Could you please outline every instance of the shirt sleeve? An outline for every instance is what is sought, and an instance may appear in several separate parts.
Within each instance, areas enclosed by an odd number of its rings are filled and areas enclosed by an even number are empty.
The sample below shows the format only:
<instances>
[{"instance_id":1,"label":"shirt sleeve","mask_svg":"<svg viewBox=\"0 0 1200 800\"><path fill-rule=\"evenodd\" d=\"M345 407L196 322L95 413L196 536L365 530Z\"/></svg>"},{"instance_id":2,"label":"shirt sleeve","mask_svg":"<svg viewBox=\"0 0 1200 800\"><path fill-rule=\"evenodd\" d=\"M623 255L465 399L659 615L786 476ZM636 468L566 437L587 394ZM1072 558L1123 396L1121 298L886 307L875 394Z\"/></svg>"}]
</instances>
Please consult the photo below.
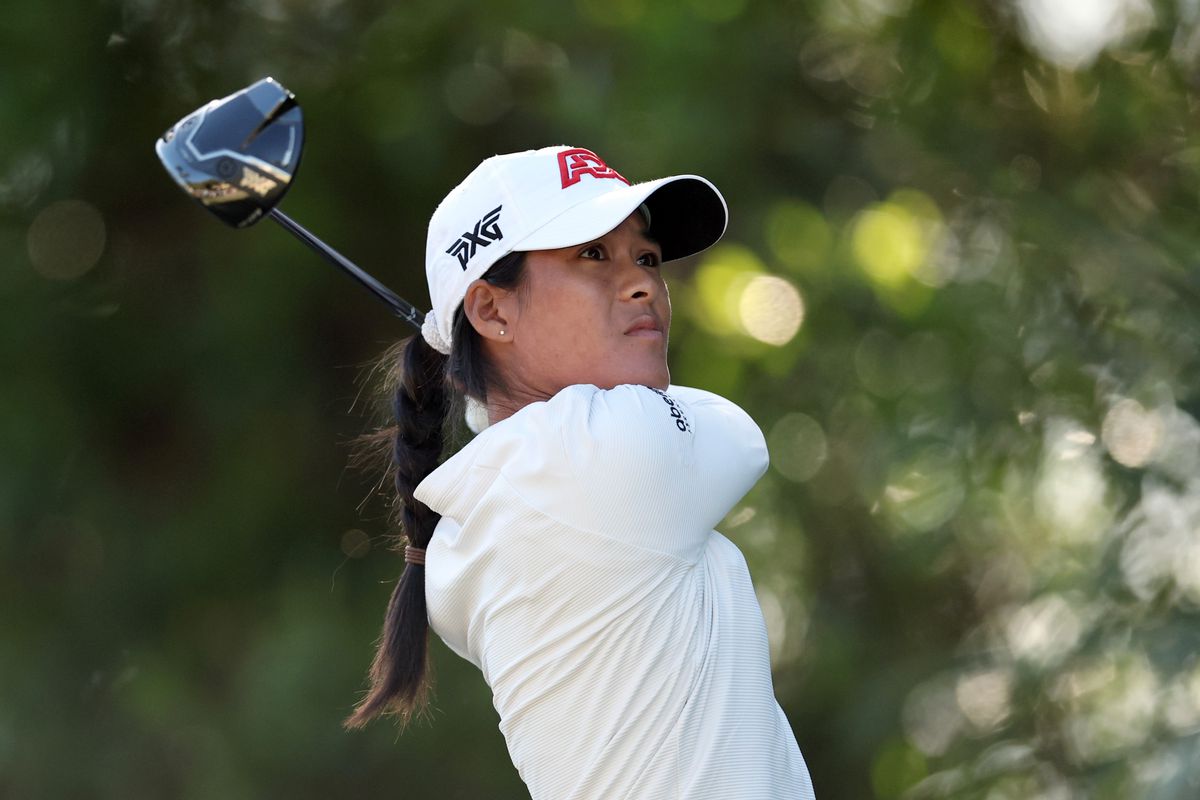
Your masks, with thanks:
<instances>
[{"instance_id":1,"label":"shirt sleeve","mask_svg":"<svg viewBox=\"0 0 1200 800\"><path fill-rule=\"evenodd\" d=\"M622 385L606 391L584 384L565 388L538 409L538 420L530 419L541 443L539 456L528 463L510 458L500 471L532 506L571 526L693 561L701 555L712 529L759 479L767 467L767 451L762 432L749 416L735 404L710 392L672 385L666 392L637 385Z\"/></svg>"}]
</instances>

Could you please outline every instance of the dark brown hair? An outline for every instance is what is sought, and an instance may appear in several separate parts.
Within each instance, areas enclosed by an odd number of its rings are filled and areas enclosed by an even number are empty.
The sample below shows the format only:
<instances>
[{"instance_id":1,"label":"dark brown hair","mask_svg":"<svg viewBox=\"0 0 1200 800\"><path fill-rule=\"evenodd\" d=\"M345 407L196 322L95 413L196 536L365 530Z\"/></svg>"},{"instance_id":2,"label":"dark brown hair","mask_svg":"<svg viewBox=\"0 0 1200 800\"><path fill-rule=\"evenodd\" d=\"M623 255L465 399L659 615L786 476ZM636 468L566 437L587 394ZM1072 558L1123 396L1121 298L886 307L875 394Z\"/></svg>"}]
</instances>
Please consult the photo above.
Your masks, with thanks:
<instances>
[{"instance_id":1,"label":"dark brown hair","mask_svg":"<svg viewBox=\"0 0 1200 800\"><path fill-rule=\"evenodd\" d=\"M392 346L381 359L384 376L382 391L390 403L395 423L361 437L358 464L378 463L373 453L386 453L387 469L395 488L394 509L400 532L395 535L394 549L402 553L406 544L425 549L441 516L412 496L418 484L439 465L444 447L447 416L462 409L456 395L486 402L489 388L503 387L502 378L484 356L483 341L459 306L452 325L452 350L448 357L433 349L419 333ZM430 685L427 651L428 626L423 565L406 563L389 601L375 657L369 672L370 689L343 724L348 728L359 728L381 714L395 714L403 726L426 707ZM524 276L524 252L513 252L499 259L482 278L498 288L518 288Z\"/></svg>"}]
</instances>

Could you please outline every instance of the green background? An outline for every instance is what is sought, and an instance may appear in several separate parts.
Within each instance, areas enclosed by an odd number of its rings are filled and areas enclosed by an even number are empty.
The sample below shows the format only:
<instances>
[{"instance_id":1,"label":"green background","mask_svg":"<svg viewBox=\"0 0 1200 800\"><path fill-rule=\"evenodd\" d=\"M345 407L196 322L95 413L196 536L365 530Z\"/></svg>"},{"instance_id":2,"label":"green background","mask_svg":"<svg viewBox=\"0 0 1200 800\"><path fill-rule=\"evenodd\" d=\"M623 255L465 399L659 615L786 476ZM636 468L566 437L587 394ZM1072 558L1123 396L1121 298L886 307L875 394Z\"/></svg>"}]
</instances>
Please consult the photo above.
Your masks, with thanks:
<instances>
[{"instance_id":1,"label":"green background","mask_svg":"<svg viewBox=\"0 0 1200 800\"><path fill-rule=\"evenodd\" d=\"M370 427L368 365L406 330L372 298L271 224L237 232L216 222L174 187L153 154L156 136L198 106L270 74L298 95L308 123L304 163L283 208L399 292L424 307L424 228L437 201L486 155L565 142L594 149L631 181L687 172L713 179L731 204L724 244L667 269L675 307L671 360L674 382L720 391L747 409L767 434L774 466L720 527L746 554L770 631L776 687L822 798L1193 798L1200 792L1200 424L1200 276L1196 273L1200 11L1194 2L845 0L758 3L747 0L372 3L361 0L19 2L0 12L0 797L359 797L522 798L480 674L436 642L437 690L430 718L400 735L389 721L349 734L339 724L359 695L390 588L400 569L374 474L347 469L352 438Z\"/></svg>"}]
</instances>

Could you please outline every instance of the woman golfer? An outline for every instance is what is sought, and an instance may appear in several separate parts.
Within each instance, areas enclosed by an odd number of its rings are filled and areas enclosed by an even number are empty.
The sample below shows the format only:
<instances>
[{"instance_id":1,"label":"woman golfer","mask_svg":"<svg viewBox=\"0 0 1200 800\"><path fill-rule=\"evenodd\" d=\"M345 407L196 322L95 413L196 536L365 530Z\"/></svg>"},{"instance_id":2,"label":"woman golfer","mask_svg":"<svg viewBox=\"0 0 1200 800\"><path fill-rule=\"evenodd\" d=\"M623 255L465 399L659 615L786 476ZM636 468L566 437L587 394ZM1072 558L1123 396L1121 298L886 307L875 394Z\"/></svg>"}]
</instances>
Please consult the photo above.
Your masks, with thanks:
<instances>
[{"instance_id":1,"label":"woman golfer","mask_svg":"<svg viewBox=\"0 0 1200 800\"><path fill-rule=\"evenodd\" d=\"M402 347L395 398L394 475L407 546L405 569L392 595L366 695L346 724L356 727L387 711L406 719L426 703L426 631L431 627L452 650L477 666L490 687L510 756L535 800L781 800L813 797L807 769L788 721L774 697L766 631L745 561L737 547L713 528L765 471L768 459L762 432L741 408L709 392L670 385L667 358L671 308L660 265L712 246L726 229L726 203L712 184L697 176L677 176L631 185L590 150L560 146L487 158L443 200L430 220L426 265L432 307L421 332ZM486 428L440 465L444 420L456 391L486 410Z\"/></svg>"}]
</instances>

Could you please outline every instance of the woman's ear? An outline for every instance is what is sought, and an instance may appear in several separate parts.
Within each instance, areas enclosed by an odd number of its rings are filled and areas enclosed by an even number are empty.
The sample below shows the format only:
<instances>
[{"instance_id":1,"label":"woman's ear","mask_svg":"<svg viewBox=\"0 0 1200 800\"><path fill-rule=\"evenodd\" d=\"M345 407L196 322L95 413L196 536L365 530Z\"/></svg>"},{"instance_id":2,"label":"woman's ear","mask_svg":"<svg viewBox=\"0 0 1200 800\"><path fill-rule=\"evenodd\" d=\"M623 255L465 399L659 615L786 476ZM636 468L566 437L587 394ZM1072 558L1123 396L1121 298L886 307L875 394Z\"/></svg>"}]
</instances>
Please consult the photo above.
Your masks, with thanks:
<instances>
[{"instance_id":1,"label":"woman's ear","mask_svg":"<svg viewBox=\"0 0 1200 800\"><path fill-rule=\"evenodd\" d=\"M463 301L463 309L470 322L480 336L494 341L503 342L512 340L512 329L520 310L514 290L497 287L481 279L477 279L468 288Z\"/></svg>"}]
</instances>

